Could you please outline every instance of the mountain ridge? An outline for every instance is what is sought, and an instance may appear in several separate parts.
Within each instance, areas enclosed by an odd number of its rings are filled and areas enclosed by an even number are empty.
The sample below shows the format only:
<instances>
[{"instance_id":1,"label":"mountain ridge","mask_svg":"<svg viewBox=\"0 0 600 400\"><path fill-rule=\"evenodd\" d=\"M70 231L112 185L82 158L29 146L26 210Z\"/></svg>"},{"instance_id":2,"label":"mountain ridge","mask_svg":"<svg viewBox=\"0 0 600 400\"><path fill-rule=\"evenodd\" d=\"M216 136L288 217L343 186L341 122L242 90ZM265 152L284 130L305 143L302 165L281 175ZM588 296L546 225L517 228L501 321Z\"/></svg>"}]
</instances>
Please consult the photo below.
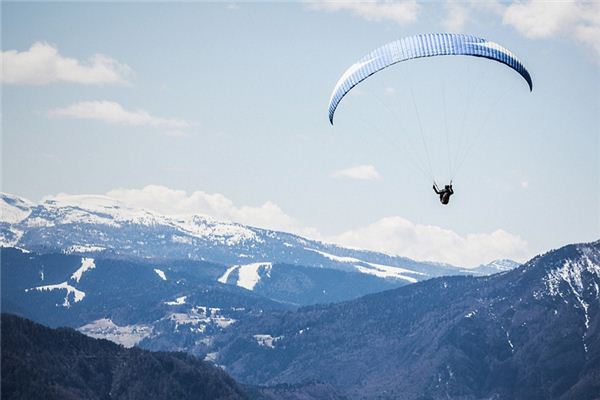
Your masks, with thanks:
<instances>
[{"instance_id":1,"label":"mountain ridge","mask_svg":"<svg viewBox=\"0 0 600 400\"><path fill-rule=\"evenodd\" d=\"M318 305L305 307L293 312L277 312L246 321L226 332L215 342L215 359L241 382L269 385L300 382L318 377L354 399L483 399L595 399L600 390L600 371L600 241L583 244L569 245L535 257L517 269L488 277L441 277L328 306ZM256 337L263 339L266 335L278 339L270 346L262 345Z\"/></svg>"},{"instance_id":2,"label":"mountain ridge","mask_svg":"<svg viewBox=\"0 0 600 400\"><path fill-rule=\"evenodd\" d=\"M238 223L219 221L211 217L198 215L186 216L167 216L139 208L133 208L106 196L63 196L36 203L3 192L0 196L0 246L5 247L15 247L40 253L59 252L70 254L159 259L182 259L211 261L231 266L270 262L357 272L410 283L436 276L462 274L479 274L498 271L488 269L463 269L444 263L420 261L367 250L354 249L304 238L295 234L247 226Z\"/></svg>"}]
</instances>

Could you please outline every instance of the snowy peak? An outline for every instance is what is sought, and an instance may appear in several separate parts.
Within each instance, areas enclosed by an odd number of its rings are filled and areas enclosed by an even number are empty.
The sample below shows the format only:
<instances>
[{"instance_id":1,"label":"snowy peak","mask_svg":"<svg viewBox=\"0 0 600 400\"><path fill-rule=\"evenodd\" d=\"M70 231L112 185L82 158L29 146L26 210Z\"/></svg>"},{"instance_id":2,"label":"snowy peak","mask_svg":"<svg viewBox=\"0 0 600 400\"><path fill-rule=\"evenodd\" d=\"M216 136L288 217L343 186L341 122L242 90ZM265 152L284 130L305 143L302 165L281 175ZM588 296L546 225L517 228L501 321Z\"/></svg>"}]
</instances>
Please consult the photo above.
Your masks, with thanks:
<instances>
[{"instance_id":1,"label":"snowy peak","mask_svg":"<svg viewBox=\"0 0 600 400\"><path fill-rule=\"evenodd\" d=\"M500 259L498 260L492 261L492 262L481 266L483 267L492 268L498 271L498 272L502 272L509 271L516 268L521 265L521 264L512 260L506 259Z\"/></svg>"},{"instance_id":2,"label":"snowy peak","mask_svg":"<svg viewBox=\"0 0 600 400\"><path fill-rule=\"evenodd\" d=\"M95 195L68 195L62 194L51 198L46 198L43 203L44 204L50 207L75 207L94 212L105 212L112 209L126 209L125 205L119 201L107 196Z\"/></svg>"},{"instance_id":3,"label":"snowy peak","mask_svg":"<svg viewBox=\"0 0 600 400\"><path fill-rule=\"evenodd\" d=\"M231 222L220 222L210 217L200 215L166 216L148 210L131 207L119 201L106 196L86 195L60 195L45 199L38 204L7 194L2 194L0 205L2 213L0 222L6 224L1 233L3 247L15 246L24 232L46 230L43 236L48 237L48 230L59 230L66 226L91 225L103 230L112 229L161 229L170 230L172 234L164 238L175 245L193 245L193 238L210 241L217 245L234 246L249 240L258 240L256 233L250 228ZM96 231L101 237L88 233L84 239L58 249L64 252L85 254L119 246L107 246L105 242L111 238ZM65 236L58 241L62 243L71 241L73 236L63 232ZM52 246L44 242L44 247Z\"/></svg>"},{"instance_id":4,"label":"snowy peak","mask_svg":"<svg viewBox=\"0 0 600 400\"><path fill-rule=\"evenodd\" d=\"M591 297L596 299L600 299L600 241L594 243L586 244L572 245L532 260L530 269L534 270L538 264L544 260L549 259L548 267L544 269L542 279L547 290L545 294L555 297L557 296L564 297L572 293L578 300L581 304L581 299Z\"/></svg>"},{"instance_id":5,"label":"snowy peak","mask_svg":"<svg viewBox=\"0 0 600 400\"><path fill-rule=\"evenodd\" d=\"M512 260L506 259L499 259L491 262L487 264L483 264L471 270L470 270L473 274L478 275L489 275L498 273L507 272L519 267L521 264Z\"/></svg>"},{"instance_id":6,"label":"snowy peak","mask_svg":"<svg viewBox=\"0 0 600 400\"><path fill-rule=\"evenodd\" d=\"M22 198L5 193L0 193L0 217L2 222L13 224L21 222L29 216L34 203Z\"/></svg>"},{"instance_id":7,"label":"snowy peak","mask_svg":"<svg viewBox=\"0 0 600 400\"><path fill-rule=\"evenodd\" d=\"M261 263L272 263L341 270L379 279L393 281L397 284L411 283L437 276L469 273L454 267L437 263L414 261L406 258L370 251L346 248L300 237L292 234L253 227L200 215L164 215L144 209L131 207L125 203L106 196L78 195L58 195L36 204L17 197L4 194L2 198L3 215L0 224L0 247L14 247L40 253L59 252L84 256L166 260L181 259L207 261L231 266L230 276L241 277L240 286L253 289L267 269Z\"/></svg>"},{"instance_id":8,"label":"snowy peak","mask_svg":"<svg viewBox=\"0 0 600 400\"><path fill-rule=\"evenodd\" d=\"M144 225L153 225L163 222L161 217L154 214L146 210L129 207L119 201L106 196L88 195L59 195L52 198L47 198L39 205L40 213L49 217L58 217L58 223L64 224L75 223L94 223L118 226L122 223L126 223Z\"/></svg>"}]
</instances>

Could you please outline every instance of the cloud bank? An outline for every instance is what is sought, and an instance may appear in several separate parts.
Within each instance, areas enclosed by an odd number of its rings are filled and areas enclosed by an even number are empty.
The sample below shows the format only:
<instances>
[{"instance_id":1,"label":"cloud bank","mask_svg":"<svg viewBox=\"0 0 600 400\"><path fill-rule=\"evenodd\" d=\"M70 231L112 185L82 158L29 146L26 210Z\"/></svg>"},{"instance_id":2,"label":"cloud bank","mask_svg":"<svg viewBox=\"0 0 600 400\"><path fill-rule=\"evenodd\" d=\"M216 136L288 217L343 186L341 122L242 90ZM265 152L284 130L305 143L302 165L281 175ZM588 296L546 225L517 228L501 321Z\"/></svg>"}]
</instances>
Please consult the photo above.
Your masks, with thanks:
<instances>
[{"instance_id":1,"label":"cloud bank","mask_svg":"<svg viewBox=\"0 0 600 400\"><path fill-rule=\"evenodd\" d=\"M464 2L452 1L447 1L445 5L445 15L443 20L442 25L447 31L455 33L461 32L466 23L470 17L470 12L468 8Z\"/></svg>"},{"instance_id":2,"label":"cloud bank","mask_svg":"<svg viewBox=\"0 0 600 400\"><path fill-rule=\"evenodd\" d=\"M499 229L489 233L481 233L469 234L462 236L451 230L431 225L425 225L417 224L401 217L396 216L383 218L367 226L348 231L329 239L336 243L346 246L357 247L404 256L414 259L443 262L461 266L474 266L491 261L495 259L508 258L518 261L523 261L528 255L527 242L518 236Z\"/></svg>"},{"instance_id":3,"label":"cloud bank","mask_svg":"<svg viewBox=\"0 0 600 400\"><path fill-rule=\"evenodd\" d=\"M180 119L156 117L151 115L147 112L139 109L131 111L125 109L118 103L110 101L83 101L68 106L64 108L59 108L49 111L48 115L52 117L99 120L105 122L114 124L136 126L146 126L164 128L170 132L172 136L181 136L181 130L192 126L189 122Z\"/></svg>"},{"instance_id":4,"label":"cloud bank","mask_svg":"<svg viewBox=\"0 0 600 400\"><path fill-rule=\"evenodd\" d=\"M526 2L515 2L501 9L503 23L513 27L524 36L533 39L537 39L568 36L573 40L587 46L593 50L596 56L600 62L600 2L564 1L551 2L539 0L530 0Z\"/></svg>"},{"instance_id":5,"label":"cloud bank","mask_svg":"<svg viewBox=\"0 0 600 400\"><path fill-rule=\"evenodd\" d=\"M2 71L1 82L8 84L33 85L45 85L56 82L65 82L83 84L122 84L127 82L126 77L131 74L131 69L126 65L110 57L100 54L93 55L85 63L76 59L65 57L60 54L55 46L44 42L36 42L27 51L8 50L2 52Z\"/></svg>"},{"instance_id":6,"label":"cloud bank","mask_svg":"<svg viewBox=\"0 0 600 400\"><path fill-rule=\"evenodd\" d=\"M557 1L537 0L517 1L508 3L492 0L484 2L471 0L463 1L447 0L442 8L433 3L424 3L420 5L415 1L388 2L375 0L363 2L346 2L320 1L307 3L307 7L312 10L330 12L348 12L369 21L390 21L402 26L417 22L423 7L434 7L441 10L440 26L451 32L460 32L473 19L485 14L498 18L504 25L509 26L525 37L532 39L567 38L592 50L594 56L600 63L600 1Z\"/></svg>"},{"instance_id":7,"label":"cloud bank","mask_svg":"<svg viewBox=\"0 0 600 400\"><path fill-rule=\"evenodd\" d=\"M281 207L269 200L258 206L238 205L222 194L197 191L190 193L157 185L150 185L140 189L117 189L109 191L106 195L131 206L143 208L167 215L186 215L199 214L211 216L219 220L227 220L258 227L295 233L307 237L346 246L372 250L416 259L449 263L459 266L471 267L500 258L508 258L518 261L524 261L529 255L528 245L525 240L518 236L499 229L489 233L477 233L461 235L451 230L436 226L417 224L399 216L386 217L366 226L354 229L331 236L324 236L313 228L304 226L297 220L284 212Z\"/></svg>"},{"instance_id":8,"label":"cloud bank","mask_svg":"<svg viewBox=\"0 0 600 400\"><path fill-rule=\"evenodd\" d=\"M419 6L415 0L411 0L398 2L392 2L375 0L375 1L358 2L346 1L320 1L307 3L310 10L333 12L343 11L348 12L370 21L392 21L400 25L407 25L416 21L419 9Z\"/></svg>"}]
</instances>

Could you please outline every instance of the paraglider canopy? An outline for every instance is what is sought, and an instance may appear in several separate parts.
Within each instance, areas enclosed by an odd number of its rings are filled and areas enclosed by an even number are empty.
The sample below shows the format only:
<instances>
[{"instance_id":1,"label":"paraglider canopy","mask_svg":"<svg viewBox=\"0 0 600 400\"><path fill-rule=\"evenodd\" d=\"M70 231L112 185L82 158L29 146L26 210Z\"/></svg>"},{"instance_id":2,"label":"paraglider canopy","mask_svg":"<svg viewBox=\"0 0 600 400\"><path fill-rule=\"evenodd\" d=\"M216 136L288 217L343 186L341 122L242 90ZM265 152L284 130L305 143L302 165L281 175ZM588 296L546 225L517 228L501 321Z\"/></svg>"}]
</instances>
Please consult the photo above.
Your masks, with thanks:
<instances>
[{"instance_id":1,"label":"paraglider canopy","mask_svg":"<svg viewBox=\"0 0 600 400\"><path fill-rule=\"evenodd\" d=\"M530 74L518 58L510 51L498 44L475 36L460 34L440 33L442 34L424 34L407 37L387 44L372 51L347 69L336 84L330 98L328 110L330 123L333 124L334 114L343 97L359 83L377 72L397 63L413 59L425 57L458 55L467 56L481 57L496 61L506 65L520 74L527 83L531 92L533 86Z\"/></svg>"}]
</instances>

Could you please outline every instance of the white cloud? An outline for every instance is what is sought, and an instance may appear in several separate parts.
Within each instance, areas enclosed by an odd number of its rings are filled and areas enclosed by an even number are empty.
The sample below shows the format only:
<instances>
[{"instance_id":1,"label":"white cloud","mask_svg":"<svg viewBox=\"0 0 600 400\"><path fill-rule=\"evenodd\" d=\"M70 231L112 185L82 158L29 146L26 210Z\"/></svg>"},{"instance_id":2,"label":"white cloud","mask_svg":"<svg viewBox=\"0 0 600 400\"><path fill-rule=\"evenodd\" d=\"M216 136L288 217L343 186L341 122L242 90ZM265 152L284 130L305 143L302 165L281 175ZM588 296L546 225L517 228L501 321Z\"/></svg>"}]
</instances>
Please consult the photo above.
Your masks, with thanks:
<instances>
[{"instance_id":1,"label":"white cloud","mask_svg":"<svg viewBox=\"0 0 600 400\"><path fill-rule=\"evenodd\" d=\"M143 110L136 110L130 111L123 108L119 103L108 101L82 101L63 108L56 109L49 111L48 116L81 119L90 119L102 121L109 123L126 125L141 126L148 126L164 128L174 136L176 131L181 136L180 130L190 127L190 123L180 119L155 117Z\"/></svg>"},{"instance_id":2,"label":"white cloud","mask_svg":"<svg viewBox=\"0 0 600 400\"><path fill-rule=\"evenodd\" d=\"M488 13L501 18L504 25L514 28L517 32L526 37L532 39L567 38L590 48L600 62L600 1L576 1L572 0L560 1L535 0L517 1L508 3L497 1L482 2L473 0L462 2L454 0L448 0L445 5L445 14L441 26L451 31L461 31L465 24L477 14Z\"/></svg>"},{"instance_id":3,"label":"white cloud","mask_svg":"<svg viewBox=\"0 0 600 400\"><path fill-rule=\"evenodd\" d=\"M386 217L367 226L348 231L329 239L341 245L369 249L403 256L418 260L424 260L444 262L460 266L474 266L501 258L508 258L522 262L528 255L528 247L526 242L520 237L499 229L489 233L468 234L463 237L453 231L436 226L416 224L406 219L399 217Z\"/></svg>"},{"instance_id":4,"label":"white cloud","mask_svg":"<svg viewBox=\"0 0 600 400\"><path fill-rule=\"evenodd\" d=\"M292 232L313 237L318 234L314 229L301 227L295 219L284 213L278 205L271 201L267 201L259 206L235 205L232 200L219 193L212 194L201 191L195 191L189 194L182 190L175 190L161 185L149 185L141 189L116 189L108 192L107 196L117 199L130 206L143 208L167 215L188 215L199 214L211 216L219 220L227 220L258 227Z\"/></svg>"},{"instance_id":5,"label":"white cloud","mask_svg":"<svg viewBox=\"0 0 600 400\"><path fill-rule=\"evenodd\" d=\"M442 26L449 32L460 32L463 28L469 18L470 10L465 6L464 2L451 1L447 1L445 6L446 14L442 22Z\"/></svg>"},{"instance_id":6,"label":"white cloud","mask_svg":"<svg viewBox=\"0 0 600 400\"><path fill-rule=\"evenodd\" d=\"M361 180L376 180L380 179L380 175L374 166L370 165L360 165L336 171L330 174L331 177L336 178L347 178Z\"/></svg>"},{"instance_id":7,"label":"white cloud","mask_svg":"<svg viewBox=\"0 0 600 400\"><path fill-rule=\"evenodd\" d=\"M188 215L199 214L211 216L219 220L227 220L258 227L295 233L306 237L358 248L367 249L423 260L444 262L460 266L474 266L500 258L508 258L518 261L524 261L529 254L527 243L518 236L499 229L489 233L480 233L460 235L451 230L431 225L420 225L400 217L386 217L366 226L350 230L337 235L326 237L313 228L303 226L295 219L283 211L276 203L269 200L258 206L238 205L222 194L197 191L190 193L157 185L150 185L140 189L117 189L109 191L106 195L133 207L143 208L167 215Z\"/></svg>"},{"instance_id":8,"label":"white cloud","mask_svg":"<svg viewBox=\"0 0 600 400\"><path fill-rule=\"evenodd\" d=\"M513 3L506 8L503 15L503 23L512 26L519 32L529 38L545 38L553 36L557 34L578 20L580 11L578 3L569 2L529 1L524 3Z\"/></svg>"},{"instance_id":9,"label":"white cloud","mask_svg":"<svg viewBox=\"0 0 600 400\"><path fill-rule=\"evenodd\" d=\"M94 55L85 62L81 62L77 59L65 57L58 53L58 49L53 45L43 42L36 42L27 51L8 50L2 52L2 71L1 82L9 84L38 85L44 85L55 82L67 82L85 84L111 84L126 83L126 77L132 72L129 67L107 56L99 54Z\"/></svg>"},{"instance_id":10,"label":"white cloud","mask_svg":"<svg viewBox=\"0 0 600 400\"><path fill-rule=\"evenodd\" d=\"M447 0L444 6L441 24L444 29L454 32L461 32L465 25L478 14L491 14L501 18L503 24L511 27L524 36L531 39L568 38L591 49L596 59L600 63L600 1L562 1L530 0L508 3L492 0L483 2L472 0L463 1ZM419 16L421 6L414 0L395 2L374 0L370 1L322 1L308 2L307 7L313 10L331 12L348 12L370 21L392 21L400 25L406 25L416 22ZM427 7L439 7L431 3Z\"/></svg>"},{"instance_id":11,"label":"white cloud","mask_svg":"<svg viewBox=\"0 0 600 400\"><path fill-rule=\"evenodd\" d=\"M600 22L595 24L582 25L575 27L574 33L575 37L593 50L597 57L598 61L600 61ZM597 3L599 7L600 7L600 3Z\"/></svg>"},{"instance_id":12,"label":"white cloud","mask_svg":"<svg viewBox=\"0 0 600 400\"><path fill-rule=\"evenodd\" d=\"M520 185L523 189L527 189L529 186L529 182L530 181L525 180L521 181Z\"/></svg>"},{"instance_id":13,"label":"white cloud","mask_svg":"<svg viewBox=\"0 0 600 400\"><path fill-rule=\"evenodd\" d=\"M414 0L410 0L394 2L374 0L372 1L323 1L309 2L308 7L313 10L333 12L346 11L370 21L392 21L400 25L407 25L416 21L419 10L419 4Z\"/></svg>"},{"instance_id":14,"label":"white cloud","mask_svg":"<svg viewBox=\"0 0 600 400\"><path fill-rule=\"evenodd\" d=\"M532 39L558 37L568 37L589 47L595 52L596 57L600 60L600 2L564 1L551 2L540 0L530 0L526 2L515 2L504 8L500 8L504 24L514 27L517 31L527 37Z\"/></svg>"}]
</instances>

